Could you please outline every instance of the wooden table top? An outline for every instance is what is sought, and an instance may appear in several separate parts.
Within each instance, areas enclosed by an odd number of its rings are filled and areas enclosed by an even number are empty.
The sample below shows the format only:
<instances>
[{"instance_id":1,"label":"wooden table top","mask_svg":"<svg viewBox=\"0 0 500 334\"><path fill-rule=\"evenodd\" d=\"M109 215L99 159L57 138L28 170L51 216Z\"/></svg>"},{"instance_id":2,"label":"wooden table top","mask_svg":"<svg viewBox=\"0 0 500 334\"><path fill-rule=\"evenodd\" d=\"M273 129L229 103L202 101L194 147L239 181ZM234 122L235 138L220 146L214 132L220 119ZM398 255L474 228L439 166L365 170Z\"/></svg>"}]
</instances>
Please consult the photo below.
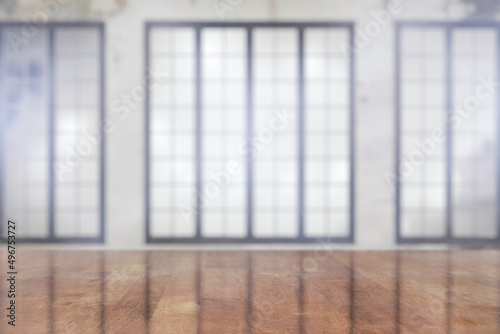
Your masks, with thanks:
<instances>
[{"instance_id":1,"label":"wooden table top","mask_svg":"<svg viewBox=\"0 0 500 334\"><path fill-rule=\"evenodd\" d=\"M3 278L0 283L2 317L0 333L259 333L500 333L500 251L319 251L19 251L17 255L16 300L16 327L8 326L6 314L8 282ZM1 271L5 277L7 253L3 250Z\"/></svg>"}]
</instances>

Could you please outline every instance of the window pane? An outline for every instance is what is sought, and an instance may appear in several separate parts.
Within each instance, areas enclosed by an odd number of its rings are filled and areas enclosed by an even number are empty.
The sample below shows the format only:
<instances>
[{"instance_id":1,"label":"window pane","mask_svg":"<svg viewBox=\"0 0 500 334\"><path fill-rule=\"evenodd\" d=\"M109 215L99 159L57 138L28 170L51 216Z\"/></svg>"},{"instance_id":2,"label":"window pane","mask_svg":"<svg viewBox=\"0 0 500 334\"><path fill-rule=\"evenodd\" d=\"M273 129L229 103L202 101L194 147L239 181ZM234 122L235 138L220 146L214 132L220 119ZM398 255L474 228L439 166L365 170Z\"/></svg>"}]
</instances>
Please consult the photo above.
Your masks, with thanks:
<instances>
[{"instance_id":1,"label":"window pane","mask_svg":"<svg viewBox=\"0 0 500 334\"><path fill-rule=\"evenodd\" d=\"M298 47L298 31L294 28L255 28L253 35L255 76L254 81L256 93L254 97L254 127L253 138L255 138L257 152L254 161L254 196L258 202L260 196L269 197L269 201L264 208L255 207L254 230L254 237L296 237L298 233L298 217L296 208L298 204L298 146L297 129L298 111L297 107ZM293 117L286 124L276 116L281 113L289 114ZM272 131L272 126L276 122L276 128ZM269 223L270 227L263 227Z\"/></svg>"},{"instance_id":2,"label":"window pane","mask_svg":"<svg viewBox=\"0 0 500 334\"><path fill-rule=\"evenodd\" d=\"M22 27L5 27L2 29L0 67L2 89L0 89L0 103L4 125L2 132L4 146L0 151L3 156L4 208L2 220L13 219L19 221L18 228L18 238L47 238L49 233L49 143L49 84L50 80L49 65L49 31L45 28L40 28L35 36L27 43L14 47L9 40L13 36L22 36Z\"/></svg>"},{"instance_id":3,"label":"window pane","mask_svg":"<svg viewBox=\"0 0 500 334\"><path fill-rule=\"evenodd\" d=\"M59 161L65 161L66 157L73 155L83 163L70 169L69 173L55 180L55 233L57 237L98 237L100 222L100 180L99 176L100 144L103 135L100 119L100 54L98 45L100 45L100 36L98 28L86 28L73 27L56 29L54 33L54 82L55 90L54 95L56 99L55 108L55 155Z\"/></svg>"}]
</instances>

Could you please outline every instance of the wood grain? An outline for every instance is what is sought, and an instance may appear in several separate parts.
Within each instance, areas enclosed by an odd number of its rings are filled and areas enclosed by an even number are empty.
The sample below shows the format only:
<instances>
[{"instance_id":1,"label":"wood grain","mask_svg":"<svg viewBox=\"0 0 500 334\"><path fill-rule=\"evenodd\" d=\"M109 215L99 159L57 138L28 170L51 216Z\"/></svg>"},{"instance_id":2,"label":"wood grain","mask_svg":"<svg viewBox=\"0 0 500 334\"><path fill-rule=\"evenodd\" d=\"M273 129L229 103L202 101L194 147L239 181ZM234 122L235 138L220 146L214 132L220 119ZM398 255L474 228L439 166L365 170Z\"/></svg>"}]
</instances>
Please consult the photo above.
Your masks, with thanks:
<instances>
[{"instance_id":1,"label":"wood grain","mask_svg":"<svg viewBox=\"0 0 500 334\"><path fill-rule=\"evenodd\" d=\"M500 333L500 251L383 251L378 252L350 251L22 251L18 251L17 322L15 329L7 325L6 311L0 324L0 333L290 333ZM1 308L7 308L7 282L3 278L0 284ZM0 252L0 256L6 257L6 252Z\"/></svg>"}]
</instances>

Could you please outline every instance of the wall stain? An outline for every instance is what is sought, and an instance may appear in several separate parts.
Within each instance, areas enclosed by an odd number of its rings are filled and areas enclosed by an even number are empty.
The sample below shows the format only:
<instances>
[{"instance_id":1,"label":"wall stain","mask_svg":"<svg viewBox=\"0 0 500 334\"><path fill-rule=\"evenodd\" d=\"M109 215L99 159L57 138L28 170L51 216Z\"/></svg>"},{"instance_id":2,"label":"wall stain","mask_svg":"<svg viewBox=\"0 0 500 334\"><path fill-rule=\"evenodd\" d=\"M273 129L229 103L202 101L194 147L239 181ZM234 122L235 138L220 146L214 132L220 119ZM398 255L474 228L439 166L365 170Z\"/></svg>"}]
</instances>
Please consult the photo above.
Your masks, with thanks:
<instances>
[{"instance_id":1,"label":"wall stain","mask_svg":"<svg viewBox=\"0 0 500 334\"><path fill-rule=\"evenodd\" d=\"M497 0L446 0L444 4L443 9L447 14L460 13L461 20L494 20L500 13L500 2Z\"/></svg>"},{"instance_id":2,"label":"wall stain","mask_svg":"<svg viewBox=\"0 0 500 334\"><path fill-rule=\"evenodd\" d=\"M101 19L110 18L120 14L125 10L127 4L127 0L92 0L91 9L91 16L94 18Z\"/></svg>"},{"instance_id":3,"label":"wall stain","mask_svg":"<svg viewBox=\"0 0 500 334\"><path fill-rule=\"evenodd\" d=\"M127 5L127 0L77 0L62 2L58 6L54 6L54 3L58 4L58 1L42 0L0 0L0 17L10 18L13 17L26 21L35 22L43 21L48 16L50 22L59 18L74 20L85 20L94 19L103 20L121 14L125 9Z\"/></svg>"}]
</instances>

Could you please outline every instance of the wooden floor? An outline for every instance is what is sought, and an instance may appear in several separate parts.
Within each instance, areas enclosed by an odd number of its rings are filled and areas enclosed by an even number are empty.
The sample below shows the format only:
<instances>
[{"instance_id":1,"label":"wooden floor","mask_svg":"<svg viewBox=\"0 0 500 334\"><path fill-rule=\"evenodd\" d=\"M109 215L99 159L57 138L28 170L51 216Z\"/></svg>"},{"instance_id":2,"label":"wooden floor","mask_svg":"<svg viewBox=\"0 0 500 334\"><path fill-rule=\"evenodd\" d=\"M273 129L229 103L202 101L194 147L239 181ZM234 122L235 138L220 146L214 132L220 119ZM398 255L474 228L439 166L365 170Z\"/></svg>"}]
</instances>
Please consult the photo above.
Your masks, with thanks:
<instances>
[{"instance_id":1,"label":"wooden floor","mask_svg":"<svg viewBox=\"0 0 500 334\"><path fill-rule=\"evenodd\" d=\"M124 252L98 251L26 251L18 253L17 312L16 328L6 325L7 283L3 278L0 283L2 317L0 333L263 333L500 333L500 251L458 251L450 252L428 251L385 252L313 251L128 251ZM4 251L0 256L5 260L8 254Z\"/></svg>"}]
</instances>

